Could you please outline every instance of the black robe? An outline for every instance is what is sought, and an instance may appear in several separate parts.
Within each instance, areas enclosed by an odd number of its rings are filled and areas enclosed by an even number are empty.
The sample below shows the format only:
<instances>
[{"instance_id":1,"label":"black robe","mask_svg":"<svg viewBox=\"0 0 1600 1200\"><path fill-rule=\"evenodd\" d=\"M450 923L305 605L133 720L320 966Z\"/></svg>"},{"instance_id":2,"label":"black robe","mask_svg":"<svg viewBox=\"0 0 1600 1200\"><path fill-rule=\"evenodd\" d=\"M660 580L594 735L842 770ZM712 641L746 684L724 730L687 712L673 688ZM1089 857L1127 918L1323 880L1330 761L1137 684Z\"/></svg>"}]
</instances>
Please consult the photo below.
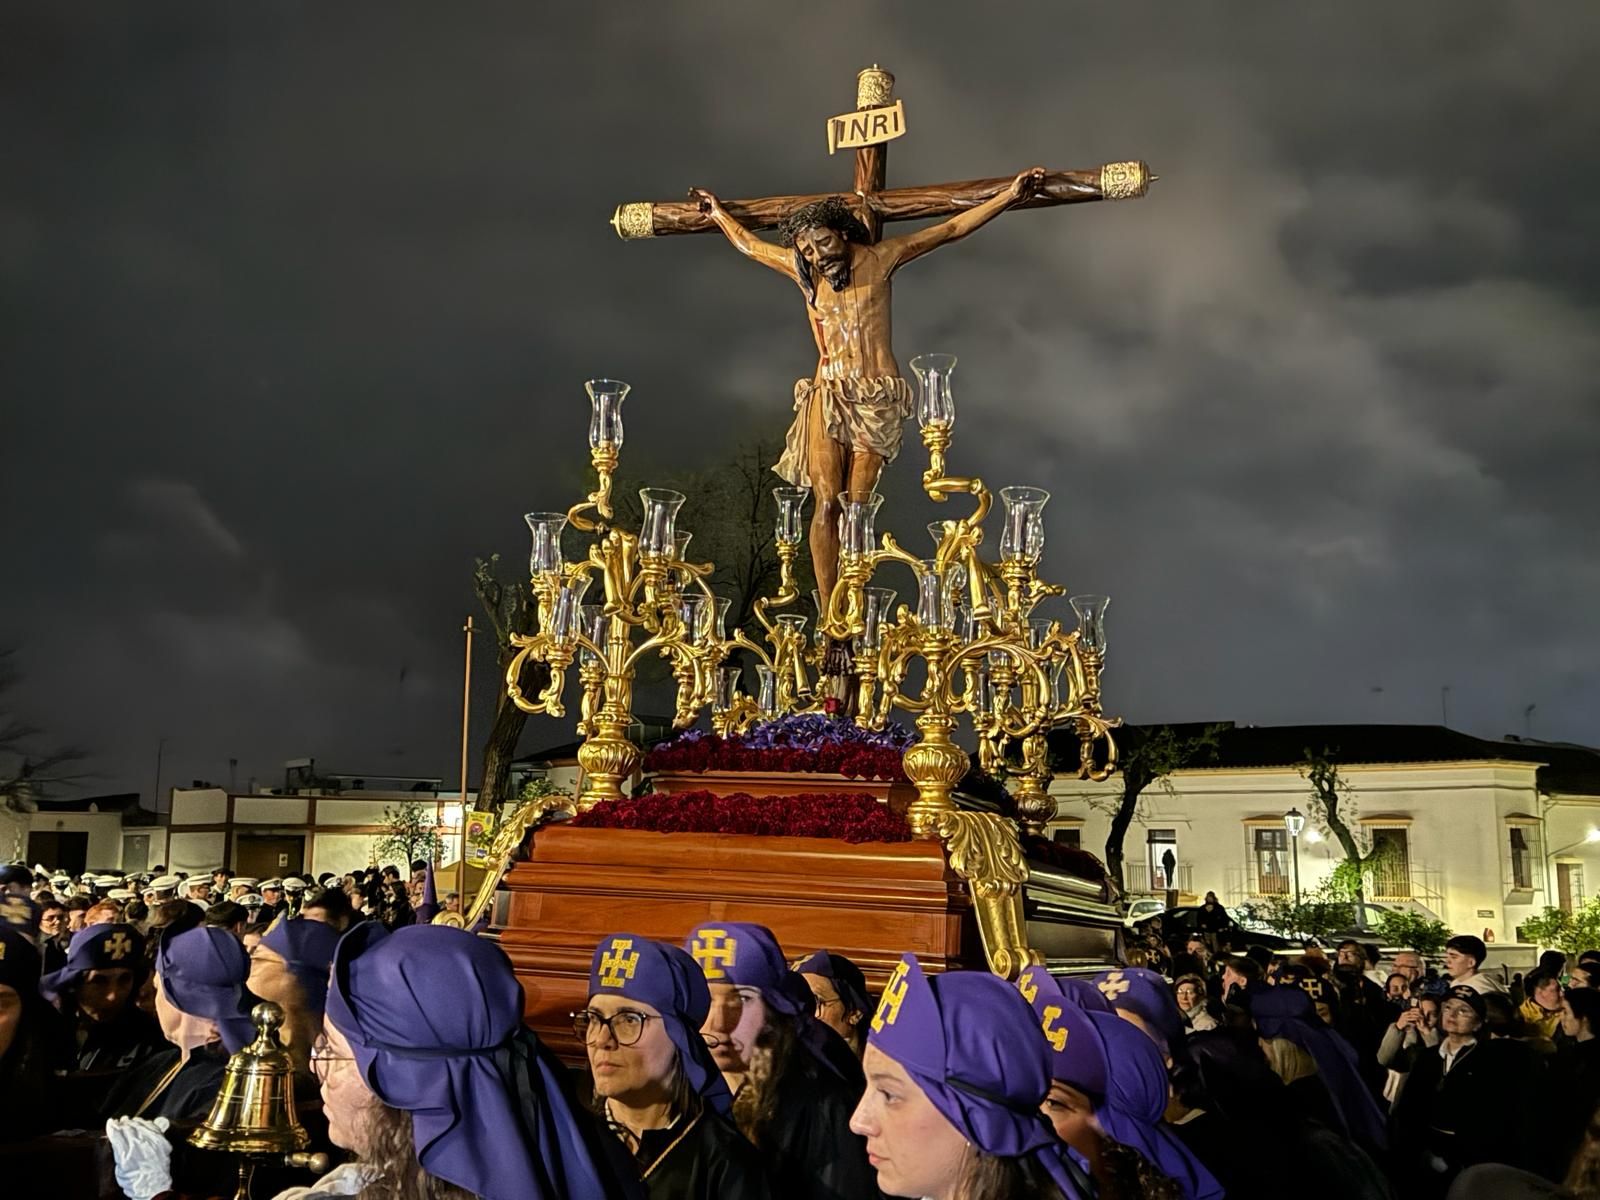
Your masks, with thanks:
<instances>
[{"instance_id":1,"label":"black robe","mask_svg":"<svg viewBox=\"0 0 1600 1200\"><path fill-rule=\"evenodd\" d=\"M774 1197L784 1200L858 1200L877 1196L876 1174L866 1158L865 1140L848 1129L849 1119L861 1097L861 1089L843 1080L803 1046L797 1045L777 1086L777 1102L774 1116L761 1138L760 1149L769 1166Z\"/></svg>"},{"instance_id":2,"label":"black robe","mask_svg":"<svg viewBox=\"0 0 1600 1200\"><path fill-rule=\"evenodd\" d=\"M93 1023L81 1022L79 1029L84 1035L77 1046L75 1071L101 1073L122 1071L148 1056L171 1048L157 1020L136 1005L131 998L124 1011L110 1021Z\"/></svg>"},{"instance_id":3,"label":"black robe","mask_svg":"<svg viewBox=\"0 0 1600 1200\"><path fill-rule=\"evenodd\" d=\"M685 1127L682 1121L670 1128L645 1131L635 1156L651 1200L769 1200L772 1194L761 1156L727 1120L710 1112L702 1112Z\"/></svg>"},{"instance_id":4,"label":"black robe","mask_svg":"<svg viewBox=\"0 0 1600 1200\"><path fill-rule=\"evenodd\" d=\"M101 1117L123 1116L166 1117L173 1121L202 1121L208 1116L219 1089L229 1055L219 1042L193 1049L189 1059L141 1112L146 1099L178 1061L180 1052L176 1047L148 1057L129 1070L107 1096Z\"/></svg>"}]
</instances>

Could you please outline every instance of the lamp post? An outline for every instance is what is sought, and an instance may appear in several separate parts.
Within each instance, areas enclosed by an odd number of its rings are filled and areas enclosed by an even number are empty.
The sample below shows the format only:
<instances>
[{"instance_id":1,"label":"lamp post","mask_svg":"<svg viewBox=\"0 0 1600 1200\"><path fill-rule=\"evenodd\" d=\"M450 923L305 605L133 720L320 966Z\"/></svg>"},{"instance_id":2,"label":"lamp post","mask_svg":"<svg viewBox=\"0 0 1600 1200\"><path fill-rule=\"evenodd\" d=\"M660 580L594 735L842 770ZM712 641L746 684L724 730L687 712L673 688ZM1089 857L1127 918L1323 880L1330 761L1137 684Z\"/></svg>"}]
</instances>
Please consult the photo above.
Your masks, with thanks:
<instances>
[{"instance_id":1,"label":"lamp post","mask_svg":"<svg viewBox=\"0 0 1600 1200\"><path fill-rule=\"evenodd\" d=\"M1296 910L1300 907L1301 900L1298 867L1298 839L1304 827L1305 818L1296 808L1292 808L1283 815L1284 825L1291 841L1294 887L1294 898Z\"/></svg>"}]
</instances>

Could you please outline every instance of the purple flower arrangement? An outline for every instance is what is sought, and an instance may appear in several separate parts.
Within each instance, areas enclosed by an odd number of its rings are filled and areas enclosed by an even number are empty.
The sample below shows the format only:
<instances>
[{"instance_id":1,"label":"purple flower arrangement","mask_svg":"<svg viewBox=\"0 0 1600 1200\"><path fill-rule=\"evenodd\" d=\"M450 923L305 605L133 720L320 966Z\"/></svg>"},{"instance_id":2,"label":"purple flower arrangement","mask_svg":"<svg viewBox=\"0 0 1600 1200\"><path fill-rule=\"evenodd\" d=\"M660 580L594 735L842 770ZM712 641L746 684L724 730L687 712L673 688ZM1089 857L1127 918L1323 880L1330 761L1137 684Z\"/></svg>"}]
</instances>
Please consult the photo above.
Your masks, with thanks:
<instances>
[{"instance_id":1,"label":"purple flower arrangement","mask_svg":"<svg viewBox=\"0 0 1600 1200\"><path fill-rule=\"evenodd\" d=\"M837 773L848 778L899 781L905 778L901 763L904 750L915 742L915 735L900 725L889 725L880 731L863 730L852 723L817 714L796 714L754 726L747 734L724 737L704 730L689 730L657 745L646 755L645 770L651 772L691 772L724 771Z\"/></svg>"}]
</instances>

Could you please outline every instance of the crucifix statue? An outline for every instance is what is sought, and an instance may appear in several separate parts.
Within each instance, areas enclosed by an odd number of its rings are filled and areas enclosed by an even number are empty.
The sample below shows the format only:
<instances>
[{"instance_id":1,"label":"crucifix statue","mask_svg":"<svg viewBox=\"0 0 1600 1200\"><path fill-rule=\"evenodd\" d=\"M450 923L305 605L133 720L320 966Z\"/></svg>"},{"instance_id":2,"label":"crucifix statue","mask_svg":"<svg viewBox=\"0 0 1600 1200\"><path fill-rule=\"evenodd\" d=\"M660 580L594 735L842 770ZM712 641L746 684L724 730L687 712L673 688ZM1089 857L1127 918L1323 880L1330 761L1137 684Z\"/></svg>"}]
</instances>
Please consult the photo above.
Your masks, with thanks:
<instances>
[{"instance_id":1,"label":"crucifix statue","mask_svg":"<svg viewBox=\"0 0 1600 1200\"><path fill-rule=\"evenodd\" d=\"M839 495L875 489L882 467L899 452L902 422L912 413L912 390L902 377L891 347L891 279L898 267L972 232L1008 209L1143 196L1153 178L1142 162L1111 163L1090 170L1048 171L1039 166L1010 177L886 190L886 142L904 132L903 105L892 101L893 76L874 65L858 74L857 112L830 121L829 144L856 145L854 187L849 195L823 194L723 201L706 190L694 189L686 203L628 203L617 208L611 223L624 240L718 230L743 254L791 279L800 288L819 355L816 373L795 383L793 422L775 472L791 484L812 488L814 505L809 542L820 596L829 597L837 576ZM884 221L946 218L902 237L881 238ZM756 237L756 230L778 229L780 245Z\"/></svg>"}]
</instances>

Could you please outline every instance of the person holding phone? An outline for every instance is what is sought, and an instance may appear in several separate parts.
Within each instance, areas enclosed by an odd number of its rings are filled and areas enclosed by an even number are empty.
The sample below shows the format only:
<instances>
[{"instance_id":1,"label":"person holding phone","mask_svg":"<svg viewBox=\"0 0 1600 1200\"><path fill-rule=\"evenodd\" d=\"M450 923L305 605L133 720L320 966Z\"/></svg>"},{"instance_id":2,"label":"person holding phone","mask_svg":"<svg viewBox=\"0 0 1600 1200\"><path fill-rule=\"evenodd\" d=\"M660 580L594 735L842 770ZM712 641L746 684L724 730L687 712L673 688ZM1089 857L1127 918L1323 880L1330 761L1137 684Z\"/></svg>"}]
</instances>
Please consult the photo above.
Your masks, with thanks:
<instances>
[{"instance_id":1,"label":"person holding phone","mask_svg":"<svg viewBox=\"0 0 1600 1200\"><path fill-rule=\"evenodd\" d=\"M1377 1050L1377 1062L1389 1071L1383 1091L1384 1098L1392 1108L1399 1096L1406 1078L1419 1055L1427 1050L1436 1048L1440 1041L1439 1020L1439 1001L1437 997L1414 995L1408 999L1396 1018L1387 1028Z\"/></svg>"}]
</instances>

